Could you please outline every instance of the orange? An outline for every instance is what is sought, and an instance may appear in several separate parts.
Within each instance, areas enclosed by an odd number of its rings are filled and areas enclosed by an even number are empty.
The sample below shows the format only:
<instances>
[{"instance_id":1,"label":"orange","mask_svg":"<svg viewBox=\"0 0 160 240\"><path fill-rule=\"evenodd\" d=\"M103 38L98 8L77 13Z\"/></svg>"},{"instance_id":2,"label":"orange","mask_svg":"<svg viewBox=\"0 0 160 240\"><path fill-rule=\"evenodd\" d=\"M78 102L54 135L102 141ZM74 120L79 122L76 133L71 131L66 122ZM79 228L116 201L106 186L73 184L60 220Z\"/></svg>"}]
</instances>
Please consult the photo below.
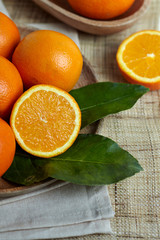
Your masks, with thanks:
<instances>
[{"instance_id":1,"label":"orange","mask_svg":"<svg viewBox=\"0 0 160 240\"><path fill-rule=\"evenodd\" d=\"M0 177L7 171L11 164L14 158L16 146L15 139L13 132L11 128L5 121L0 118Z\"/></svg>"},{"instance_id":2,"label":"orange","mask_svg":"<svg viewBox=\"0 0 160 240\"><path fill-rule=\"evenodd\" d=\"M64 35L60 33L48 30L40 30L31 33L22 40L17 47L13 55L12 61L20 72L25 88L27 89L34 85L39 84L46 84L53 85L62 89L66 91L70 91L79 79L82 69L83 61L81 53L79 49L75 43L71 39Z\"/></svg>"},{"instance_id":3,"label":"orange","mask_svg":"<svg viewBox=\"0 0 160 240\"><path fill-rule=\"evenodd\" d=\"M9 118L13 105L15 102L23 92L23 85L21 77L18 71L14 65L8 60L5 58L1 56L0 57L0 117L7 120Z\"/></svg>"},{"instance_id":4,"label":"orange","mask_svg":"<svg viewBox=\"0 0 160 240\"><path fill-rule=\"evenodd\" d=\"M81 123L81 112L78 105L72 96L68 93L60 89L50 85L36 85L31 88L24 93L17 101L14 106L12 111L10 120L11 126L13 130L17 141L22 148L29 153L33 155L46 158L55 156L60 154L67 150L73 143L77 137L80 129Z\"/></svg>"},{"instance_id":5,"label":"orange","mask_svg":"<svg viewBox=\"0 0 160 240\"><path fill-rule=\"evenodd\" d=\"M118 16L122 14L128 10L131 7L135 0L76 0L68 0L68 2L75 11L83 16L94 19L110 19Z\"/></svg>"},{"instance_id":6,"label":"orange","mask_svg":"<svg viewBox=\"0 0 160 240\"><path fill-rule=\"evenodd\" d=\"M6 57L7 58L11 58L13 52L18 43L19 43L20 39L20 34L18 29L14 22L8 17L1 12L0 13L0 56Z\"/></svg>"},{"instance_id":7,"label":"orange","mask_svg":"<svg viewBox=\"0 0 160 240\"><path fill-rule=\"evenodd\" d=\"M144 31L138 32L130 36L130 37L123 41L118 50L117 55L117 59L118 65L122 74L125 78L125 79L131 83L143 85L153 90L160 89L160 70L159 66L160 60L160 31L146 30Z\"/></svg>"}]
</instances>

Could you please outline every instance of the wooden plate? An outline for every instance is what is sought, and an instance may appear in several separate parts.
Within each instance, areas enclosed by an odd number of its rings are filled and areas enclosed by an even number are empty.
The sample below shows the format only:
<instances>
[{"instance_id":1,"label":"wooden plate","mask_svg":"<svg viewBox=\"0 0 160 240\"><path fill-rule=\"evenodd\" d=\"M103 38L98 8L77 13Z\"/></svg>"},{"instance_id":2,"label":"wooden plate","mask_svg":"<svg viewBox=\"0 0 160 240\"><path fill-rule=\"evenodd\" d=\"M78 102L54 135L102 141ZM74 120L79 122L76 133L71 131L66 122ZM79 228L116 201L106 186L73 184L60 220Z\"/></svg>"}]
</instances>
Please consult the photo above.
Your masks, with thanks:
<instances>
[{"instance_id":1,"label":"wooden plate","mask_svg":"<svg viewBox=\"0 0 160 240\"><path fill-rule=\"evenodd\" d=\"M0 198L3 197L9 197L27 193L30 192L40 189L56 181L54 180L56 179L49 179L42 182L28 187L24 186L17 185L0 178ZM84 59L84 63L82 73L78 82L75 87L76 88L78 88L86 85L91 84L96 82L96 78L89 64L85 58ZM19 28L22 38L29 33L37 29L24 27L19 27ZM87 127L84 130L83 128L83 133L94 133L97 127L97 124L94 124L94 125Z\"/></svg>"},{"instance_id":2,"label":"wooden plate","mask_svg":"<svg viewBox=\"0 0 160 240\"><path fill-rule=\"evenodd\" d=\"M67 0L33 0L35 3L55 17L67 24L79 30L89 33L99 35L112 34L123 30L130 27L133 24L145 13L148 8L151 1L152 0L135 0L135 2L131 8L124 14L119 17L114 19L115 20L104 21L94 20L83 17L75 13L72 9L67 2Z\"/></svg>"}]
</instances>

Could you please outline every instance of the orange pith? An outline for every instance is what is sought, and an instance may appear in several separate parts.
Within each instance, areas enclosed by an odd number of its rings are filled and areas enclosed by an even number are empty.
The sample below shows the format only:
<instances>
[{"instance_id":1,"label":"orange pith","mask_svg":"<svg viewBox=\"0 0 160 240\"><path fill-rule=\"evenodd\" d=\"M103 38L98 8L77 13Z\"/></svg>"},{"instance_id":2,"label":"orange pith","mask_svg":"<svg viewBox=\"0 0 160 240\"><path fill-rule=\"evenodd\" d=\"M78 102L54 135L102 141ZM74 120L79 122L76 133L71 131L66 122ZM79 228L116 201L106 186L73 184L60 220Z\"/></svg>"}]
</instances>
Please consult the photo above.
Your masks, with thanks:
<instances>
[{"instance_id":1,"label":"orange pith","mask_svg":"<svg viewBox=\"0 0 160 240\"><path fill-rule=\"evenodd\" d=\"M62 90L52 86L46 85L38 85L31 88L22 95L16 103L13 108L11 116L11 126L15 134L17 140L21 147L26 151L34 155L42 157L50 157L55 156L62 153L68 149L73 143L78 135L80 129L81 121L81 113L78 105L71 95Z\"/></svg>"},{"instance_id":2,"label":"orange pith","mask_svg":"<svg viewBox=\"0 0 160 240\"><path fill-rule=\"evenodd\" d=\"M160 71L159 67L160 57L160 31L146 30L134 34L132 35L127 39L123 41L118 50L117 55L117 60L119 68L123 75L129 82L143 85L150 88L151 90L155 90L160 88Z\"/></svg>"}]
</instances>

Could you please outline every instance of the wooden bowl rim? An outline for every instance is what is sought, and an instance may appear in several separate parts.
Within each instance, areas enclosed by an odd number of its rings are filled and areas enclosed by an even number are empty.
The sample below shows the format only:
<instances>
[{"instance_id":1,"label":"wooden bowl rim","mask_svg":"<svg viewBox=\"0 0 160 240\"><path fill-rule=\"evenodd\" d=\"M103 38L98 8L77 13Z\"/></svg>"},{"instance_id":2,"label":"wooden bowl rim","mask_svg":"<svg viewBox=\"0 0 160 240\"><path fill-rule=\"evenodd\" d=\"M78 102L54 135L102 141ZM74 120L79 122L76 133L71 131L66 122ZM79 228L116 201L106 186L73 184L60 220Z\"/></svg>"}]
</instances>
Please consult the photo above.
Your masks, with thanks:
<instances>
[{"instance_id":1,"label":"wooden bowl rim","mask_svg":"<svg viewBox=\"0 0 160 240\"><path fill-rule=\"evenodd\" d=\"M58 180L54 179L48 179L50 178L47 179L42 181L38 183L36 183L32 185L28 186L24 186L22 185L16 186L12 188L4 189L0 189L0 198L1 196L2 198L1 193L2 195L6 193L7 194L13 193L14 191L14 194L18 193L19 191L23 191L32 189L36 189L35 190L39 188L39 187L43 187L48 185Z\"/></svg>"}]
</instances>

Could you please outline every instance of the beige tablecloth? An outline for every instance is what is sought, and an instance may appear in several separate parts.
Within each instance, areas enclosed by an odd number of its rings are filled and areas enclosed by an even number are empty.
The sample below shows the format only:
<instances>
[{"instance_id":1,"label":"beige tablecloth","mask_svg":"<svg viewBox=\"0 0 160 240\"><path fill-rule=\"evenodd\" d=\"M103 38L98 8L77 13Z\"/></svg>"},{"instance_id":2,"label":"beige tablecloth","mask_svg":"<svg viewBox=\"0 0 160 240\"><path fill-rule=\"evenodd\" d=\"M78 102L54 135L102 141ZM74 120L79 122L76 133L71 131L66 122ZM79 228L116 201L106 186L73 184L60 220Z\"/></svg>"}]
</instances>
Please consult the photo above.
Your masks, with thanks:
<instances>
[{"instance_id":1,"label":"beige tablecloth","mask_svg":"<svg viewBox=\"0 0 160 240\"><path fill-rule=\"evenodd\" d=\"M131 178L114 185L109 186L109 190L112 204L115 212L115 217L111 222L113 231L113 235L95 235L78 238L72 238L79 240L105 240L144 239L160 239L160 103L160 91L154 91L147 94L130 110L118 114L112 115L104 119L99 127L98 132L116 141L122 147L127 150L138 159L145 171ZM134 32L145 29L155 29L160 30L160 0L152 0L150 8L148 12L136 25L125 31L109 36L96 36L87 34L80 32L79 35L82 52L92 65L99 81L105 81L124 82L123 78L120 74L117 67L115 57L118 46L122 40ZM17 23L50 22L58 21L35 5L31 0L4 0L8 10L12 17Z\"/></svg>"}]
</instances>

